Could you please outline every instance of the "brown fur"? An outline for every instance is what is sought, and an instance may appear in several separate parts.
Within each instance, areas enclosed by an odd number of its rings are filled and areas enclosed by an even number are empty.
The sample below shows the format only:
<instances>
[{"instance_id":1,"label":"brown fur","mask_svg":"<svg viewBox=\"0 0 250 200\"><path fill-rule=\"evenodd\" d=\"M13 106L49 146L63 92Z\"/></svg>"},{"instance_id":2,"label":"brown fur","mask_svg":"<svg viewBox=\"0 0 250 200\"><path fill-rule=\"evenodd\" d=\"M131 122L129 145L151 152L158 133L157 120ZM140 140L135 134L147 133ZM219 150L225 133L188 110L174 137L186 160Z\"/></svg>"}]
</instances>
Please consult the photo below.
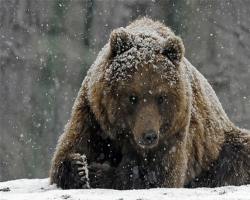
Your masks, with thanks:
<instances>
[{"instance_id":1,"label":"brown fur","mask_svg":"<svg viewBox=\"0 0 250 200\"><path fill-rule=\"evenodd\" d=\"M51 173L51 183L55 183L61 188L88 188L88 180L91 187L96 188L131 189L158 187L213 187L227 185L240 185L250 183L250 135L249 131L239 129L229 120L213 90L205 79L184 57L184 47L181 40L168 28L158 22L154 22L146 17L136 21L124 29L120 28L111 33L110 42L106 45L89 71L78 94L70 120L66 127L65 132L60 139L52 162ZM86 167L80 155L86 155L89 169L89 175L82 167ZM146 53L143 57L139 53Z\"/></svg>"}]
</instances>

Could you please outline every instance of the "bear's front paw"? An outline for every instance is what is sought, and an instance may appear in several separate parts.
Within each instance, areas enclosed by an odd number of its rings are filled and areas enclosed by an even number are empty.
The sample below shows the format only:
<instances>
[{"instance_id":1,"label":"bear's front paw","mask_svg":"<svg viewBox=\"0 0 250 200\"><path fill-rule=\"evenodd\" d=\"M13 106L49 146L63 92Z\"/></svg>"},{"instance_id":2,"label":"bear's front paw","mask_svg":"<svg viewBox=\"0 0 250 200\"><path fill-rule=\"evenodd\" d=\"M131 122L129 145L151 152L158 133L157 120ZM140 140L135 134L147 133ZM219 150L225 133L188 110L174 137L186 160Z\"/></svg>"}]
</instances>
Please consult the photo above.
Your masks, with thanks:
<instances>
[{"instance_id":1,"label":"bear's front paw","mask_svg":"<svg viewBox=\"0 0 250 200\"><path fill-rule=\"evenodd\" d=\"M89 175L88 170L87 159L85 155L75 154L72 157L73 166L74 164L73 168L75 171L77 175L78 181L76 182L80 182L81 188L86 189L86 188L90 188L89 181Z\"/></svg>"},{"instance_id":2,"label":"bear's front paw","mask_svg":"<svg viewBox=\"0 0 250 200\"><path fill-rule=\"evenodd\" d=\"M109 183L112 178L111 178L113 174L110 176L109 177L111 167L108 164L92 163L91 164L88 168L89 168L89 172L90 186L93 188L108 188Z\"/></svg>"}]
</instances>

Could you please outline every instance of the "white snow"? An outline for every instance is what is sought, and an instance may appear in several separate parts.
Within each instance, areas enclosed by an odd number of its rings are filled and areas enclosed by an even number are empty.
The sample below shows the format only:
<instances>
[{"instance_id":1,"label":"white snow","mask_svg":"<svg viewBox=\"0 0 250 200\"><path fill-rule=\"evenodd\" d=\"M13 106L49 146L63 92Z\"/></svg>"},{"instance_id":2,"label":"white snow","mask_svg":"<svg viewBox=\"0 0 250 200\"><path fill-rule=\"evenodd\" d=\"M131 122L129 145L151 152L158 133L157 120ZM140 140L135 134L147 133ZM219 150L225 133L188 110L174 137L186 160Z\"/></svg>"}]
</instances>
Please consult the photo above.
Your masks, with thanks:
<instances>
[{"instance_id":1,"label":"white snow","mask_svg":"<svg viewBox=\"0 0 250 200\"><path fill-rule=\"evenodd\" d=\"M209 188L187 189L182 188L180 189L169 189L163 188L144 190L124 190L124 191L105 189L89 189L67 190L63 190L58 188L54 185L49 185L49 179L47 178L45 179L23 179L4 182L0 182L0 199L3 200L48 200L61 200L65 199L72 200L136 200L163 200L182 199L189 200L198 199L207 200L218 199L234 200L238 199L243 200L250 200L250 185L240 186L231 186L216 188ZM1 190L9 188L9 191L3 191Z\"/></svg>"}]
</instances>

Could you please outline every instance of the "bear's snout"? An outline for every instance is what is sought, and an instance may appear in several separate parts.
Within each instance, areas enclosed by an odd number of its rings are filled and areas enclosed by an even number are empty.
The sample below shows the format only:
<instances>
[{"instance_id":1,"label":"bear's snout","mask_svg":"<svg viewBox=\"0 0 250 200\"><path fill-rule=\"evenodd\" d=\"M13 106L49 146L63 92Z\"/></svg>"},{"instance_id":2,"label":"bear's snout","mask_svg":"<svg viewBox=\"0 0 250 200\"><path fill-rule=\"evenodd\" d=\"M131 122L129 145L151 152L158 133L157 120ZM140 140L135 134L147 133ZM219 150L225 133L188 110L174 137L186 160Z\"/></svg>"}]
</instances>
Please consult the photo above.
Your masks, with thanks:
<instances>
[{"instance_id":1,"label":"bear's snout","mask_svg":"<svg viewBox=\"0 0 250 200\"><path fill-rule=\"evenodd\" d=\"M156 131L151 129L146 131L145 131L143 135L144 145L151 146L155 145L158 141L158 135Z\"/></svg>"},{"instance_id":2,"label":"bear's snout","mask_svg":"<svg viewBox=\"0 0 250 200\"><path fill-rule=\"evenodd\" d=\"M154 147L158 144L159 138L159 132L158 132L154 129L148 129L140 134L135 134L135 140L138 145L142 148L149 149Z\"/></svg>"},{"instance_id":3,"label":"bear's snout","mask_svg":"<svg viewBox=\"0 0 250 200\"><path fill-rule=\"evenodd\" d=\"M145 105L145 104L138 109L136 114L134 123L131 132L133 133L134 139L138 145L142 148L149 149L154 147L158 144L160 135L160 126L162 123L161 117L159 114L157 105L154 104L154 103L150 103Z\"/></svg>"}]
</instances>

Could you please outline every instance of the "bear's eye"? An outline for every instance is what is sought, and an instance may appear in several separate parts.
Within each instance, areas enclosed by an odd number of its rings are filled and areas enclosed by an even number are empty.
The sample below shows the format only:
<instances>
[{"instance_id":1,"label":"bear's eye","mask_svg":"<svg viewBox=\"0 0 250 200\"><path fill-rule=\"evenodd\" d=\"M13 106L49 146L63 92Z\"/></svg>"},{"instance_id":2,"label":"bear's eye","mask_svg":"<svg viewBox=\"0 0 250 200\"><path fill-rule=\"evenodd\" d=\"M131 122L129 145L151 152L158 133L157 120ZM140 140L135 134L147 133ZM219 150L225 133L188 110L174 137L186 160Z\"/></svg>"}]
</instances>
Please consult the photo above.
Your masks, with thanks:
<instances>
[{"instance_id":1,"label":"bear's eye","mask_svg":"<svg viewBox=\"0 0 250 200\"><path fill-rule=\"evenodd\" d=\"M135 94L131 94L133 95L130 95L130 101L132 104L136 104L137 102L137 96Z\"/></svg>"},{"instance_id":2,"label":"bear's eye","mask_svg":"<svg viewBox=\"0 0 250 200\"><path fill-rule=\"evenodd\" d=\"M158 100L158 104L162 104L165 100L165 95L160 95L162 96L159 96Z\"/></svg>"}]
</instances>

